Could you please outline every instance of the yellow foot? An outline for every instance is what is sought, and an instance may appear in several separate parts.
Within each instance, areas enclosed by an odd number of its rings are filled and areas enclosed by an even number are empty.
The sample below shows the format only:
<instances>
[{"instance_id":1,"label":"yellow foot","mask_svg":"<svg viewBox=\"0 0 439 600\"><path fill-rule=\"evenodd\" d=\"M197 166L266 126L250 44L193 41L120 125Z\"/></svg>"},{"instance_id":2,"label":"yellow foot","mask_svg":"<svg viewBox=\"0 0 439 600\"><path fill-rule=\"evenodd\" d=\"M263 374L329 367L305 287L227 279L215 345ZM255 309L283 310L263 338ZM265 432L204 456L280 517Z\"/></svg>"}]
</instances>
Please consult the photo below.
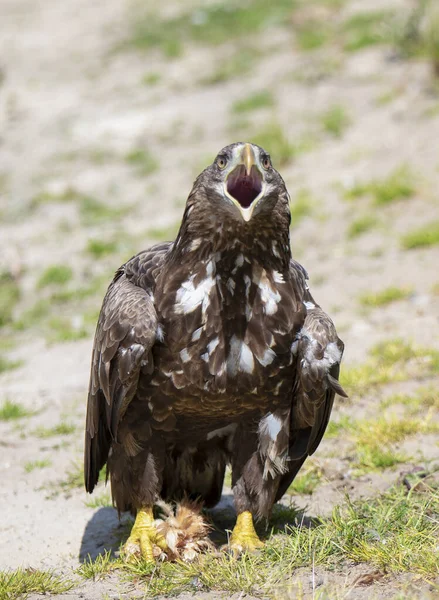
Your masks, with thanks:
<instances>
[{"instance_id":1,"label":"yellow foot","mask_svg":"<svg viewBox=\"0 0 439 600\"><path fill-rule=\"evenodd\" d=\"M253 518L251 512L245 511L238 515L236 524L233 530L230 539L229 546L234 555L239 555L244 552L254 552L262 548L264 544L259 538L255 530L253 523Z\"/></svg>"},{"instance_id":2,"label":"yellow foot","mask_svg":"<svg viewBox=\"0 0 439 600\"><path fill-rule=\"evenodd\" d=\"M137 513L136 519L131 531L131 533L123 548L123 554L126 560L130 561L134 559L142 557L146 562L153 562L163 552L167 550L166 542L163 536L158 533L155 526L152 507L140 509Z\"/></svg>"}]
</instances>

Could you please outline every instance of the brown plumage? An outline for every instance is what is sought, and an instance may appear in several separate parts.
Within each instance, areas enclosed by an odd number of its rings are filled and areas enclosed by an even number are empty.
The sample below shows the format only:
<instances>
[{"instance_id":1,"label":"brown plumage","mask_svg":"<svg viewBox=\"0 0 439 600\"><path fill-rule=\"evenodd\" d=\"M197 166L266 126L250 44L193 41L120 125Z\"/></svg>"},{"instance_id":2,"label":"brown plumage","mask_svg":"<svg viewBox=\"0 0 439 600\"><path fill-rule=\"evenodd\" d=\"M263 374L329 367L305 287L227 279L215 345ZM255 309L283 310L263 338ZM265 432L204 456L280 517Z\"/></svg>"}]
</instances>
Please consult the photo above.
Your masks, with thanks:
<instances>
[{"instance_id":1,"label":"brown plumage","mask_svg":"<svg viewBox=\"0 0 439 600\"><path fill-rule=\"evenodd\" d=\"M107 463L115 506L120 511L135 511L163 499L199 498L210 507L220 499L226 464L231 464L233 490L237 512L249 511L256 517L267 517L274 502L283 495L308 455L314 453L327 427L335 392L345 395L337 380L343 347L332 322L309 293L306 270L291 257L289 241L289 197L283 181L264 150L255 145L238 143L224 148L212 165L199 175L189 196L180 229L175 242L159 244L136 255L118 270L105 296L96 330L87 413L85 449L85 480L87 491L92 492L101 468Z\"/></svg>"}]
</instances>

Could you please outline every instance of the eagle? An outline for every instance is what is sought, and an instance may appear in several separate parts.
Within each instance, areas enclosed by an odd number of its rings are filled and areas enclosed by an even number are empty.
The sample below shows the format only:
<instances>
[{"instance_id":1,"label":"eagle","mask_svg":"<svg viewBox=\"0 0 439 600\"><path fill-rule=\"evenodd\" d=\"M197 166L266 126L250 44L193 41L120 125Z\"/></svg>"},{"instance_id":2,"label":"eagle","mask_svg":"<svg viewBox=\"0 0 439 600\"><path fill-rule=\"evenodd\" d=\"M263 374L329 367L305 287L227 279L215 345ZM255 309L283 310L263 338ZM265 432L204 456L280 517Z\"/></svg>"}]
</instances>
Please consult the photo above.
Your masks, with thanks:
<instances>
[{"instance_id":1,"label":"eagle","mask_svg":"<svg viewBox=\"0 0 439 600\"><path fill-rule=\"evenodd\" d=\"M136 552L149 562L154 560L153 546L165 549L167 543L157 530L152 509L157 502L199 498L207 508L216 505L221 497L226 466L230 464L237 521L229 540L232 551L254 551L263 545L254 528L254 520L268 517L275 502L282 498L308 456L315 452L328 425L335 394L346 396L338 380L344 346L331 320L309 293L307 270L292 258L290 246L290 200L285 184L265 149L251 143L237 142L222 149L211 165L197 177L187 201L176 241L157 244L137 254L117 270L104 298L94 340L86 420L84 473L86 490L91 493L105 464L111 483L113 503L119 512L130 511L136 517L125 548L128 555Z\"/></svg>"}]
</instances>

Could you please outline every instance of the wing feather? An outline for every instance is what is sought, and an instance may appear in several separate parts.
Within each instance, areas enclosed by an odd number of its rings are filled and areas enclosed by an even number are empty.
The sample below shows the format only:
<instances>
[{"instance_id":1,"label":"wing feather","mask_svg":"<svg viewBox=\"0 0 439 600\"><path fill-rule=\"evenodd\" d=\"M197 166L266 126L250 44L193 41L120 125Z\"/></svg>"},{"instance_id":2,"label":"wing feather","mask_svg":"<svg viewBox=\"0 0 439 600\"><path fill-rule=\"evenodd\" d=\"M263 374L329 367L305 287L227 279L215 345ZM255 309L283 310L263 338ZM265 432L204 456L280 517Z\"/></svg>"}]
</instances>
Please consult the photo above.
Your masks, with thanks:
<instances>
[{"instance_id":1,"label":"wing feather","mask_svg":"<svg viewBox=\"0 0 439 600\"><path fill-rule=\"evenodd\" d=\"M307 288L303 298L307 311L306 318L294 344L297 366L293 388L293 397L291 410L289 450L288 455L289 470L281 479L276 499L280 499L294 479L306 458L315 452L321 441L328 424L333 405L335 394L347 397L338 379L344 347L343 342L339 339L332 320L315 302Z\"/></svg>"},{"instance_id":2,"label":"wing feather","mask_svg":"<svg viewBox=\"0 0 439 600\"><path fill-rule=\"evenodd\" d=\"M96 484L99 476L99 472L106 463L112 441L117 439L118 426L130 402L136 393L140 372L152 372L152 355L151 350L155 341L158 321L151 294L147 287L147 275L148 267L154 267L158 257L152 253L136 256L118 271L105 296L98 321L94 343L87 409L84 466L85 484L87 491L91 492ZM163 256L160 248L156 255Z\"/></svg>"}]
</instances>

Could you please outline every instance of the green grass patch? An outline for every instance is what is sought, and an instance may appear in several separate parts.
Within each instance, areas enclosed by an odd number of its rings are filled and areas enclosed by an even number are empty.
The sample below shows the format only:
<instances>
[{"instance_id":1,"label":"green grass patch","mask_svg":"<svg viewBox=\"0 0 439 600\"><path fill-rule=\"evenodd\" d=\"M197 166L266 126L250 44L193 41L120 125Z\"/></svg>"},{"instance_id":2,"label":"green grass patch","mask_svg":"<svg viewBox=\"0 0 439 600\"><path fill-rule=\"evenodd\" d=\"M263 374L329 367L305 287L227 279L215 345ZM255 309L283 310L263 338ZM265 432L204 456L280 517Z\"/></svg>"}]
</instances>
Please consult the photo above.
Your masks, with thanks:
<instances>
[{"instance_id":1,"label":"green grass patch","mask_svg":"<svg viewBox=\"0 0 439 600\"><path fill-rule=\"evenodd\" d=\"M421 0L413 4L412 10L395 21L393 29L393 40L396 47L403 57L423 57L428 59L432 65L434 76L439 77L439 11L437 4L434 0Z\"/></svg>"},{"instance_id":2,"label":"green grass patch","mask_svg":"<svg viewBox=\"0 0 439 600\"><path fill-rule=\"evenodd\" d=\"M49 492L49 497L55 497L61 493L69 494L72 490L77 489L84 488L84 468L82 462L72 462L70 466L66 470L64 478L60 481L48 483L45 487ZM106 482L106 469L105 465L100 472L98 482Z\"/></svg>"},{"instance_id":3,"label":"green grass patch","mask_svg":"<svg viewBox=\"0 0 439 600\"><path fill-rule=\"evenodd\" d=\"M65 265L52 265L43 272L38 280L37 287L41 289L48 286L62 286L68 283L72 279L73 275L73 271L69 266Z\"/></svg>"},{"instance_id":4,"label":"green grass patch","mask_svg":"<svg viewBox=\"0 0 439 600\"><path fill-rule=\"evenodd\" d=\"M10 272L0 272L0 327L12 322L13 317L13 313L15 306L20 299L20 289L18 284Z\"/></svg>"},{"instance_id":5,"label":"green grass patch","mask_svg":"<svg viewBox=\"0 0 439 600\"><path fill-rule=\"evenodd\" d=\"M56 575L50 571L46 571L30 568L25 569L20 568L16 570L6 571L0 572L0 600L13 600L24 599L31 594L61 594L68 591L74 586L74 582L69 579Z\"/></svg>"},{"instance_id":6,"label":"green grass patch","mask_svg":"<svg viewBox=\"0 0 439 600\"><path fill-rule=\"evenodd\" d=\"M287 597L295 569L320 567L345 572L348 564L359 563L386 573L412 573L426 580L436 576L439 568L439 556L436 550L439 531L439 497L436 491L429 489L424 493L408 492L402 487L395 487L372 499L363 499L354 502L347 496L341 504L335 507L331 515L315 521L311 527L304 526L298 518L295 524L287 525L285 533L270 535L261 553L244 555L238 560L226 553L216 556L210 554L202 555L199 560L191 564L158 562L152 565L140 561L126 565L119 559L112 558L109 552L83 564L77 571L82 577L94 579L114 569L122 569L135 580L143 579L145 583L145 598L193 593L200 590L274 597Z\"/></svg>"},{"instance_id":7,"label":"green grass patch","mask_svg":"<svg viewBox=\"0 0 439 600\"><path fill-rule=\"evenodd\" d=\"M40 299L32 307L22 312L18 317L13 323L13 328L18 331L22 331L30 328L42 322L46 318L50 311L51 307L49 301L44 299Z\"/></svg>"},{"instance_id":8,"label":"green grass patch","mask_svg":"<svg viewBox=\"0 0 439 600\"><path fill-rule=\"evenodd\" d=\"M261 90L250 95L242 99L235 102L232 106L232 112L237 114L249 112L263 108L271 107L274 105L274 101L273 96L271 92L267 90Z\"/></svg>"},{"instance_id":9,"label":"green grass patch","mask_svg":"<svg viewBox=\"0 0 439 600\"><path fill-rule=\"evenodd\" d=\"M111 496L109 493L105 492L101 494L94 494L91 499L86 501L85 505L90 508L111 507L113 506Z\"/></svg>"},{"instance_id":10,"label":"green grass patch","mask_svg":"<svg viewBox=\"0 0 439 600\"><path fill-rule=\"evenodd\" d=\"M162 77L160 73L156 72L152 72L143 76L142 80L142 84L149 87L157 85L161 80Z\"/></svg>"},{"instance_id":11,"label":"green grass patch","mask_svg":"<svg viewBox=\"0 0 439 600\"><path fill-rule=\"evenodd\" d=\"M44 191L40 193L31 200L31 208L35 209L42 205L49 203L74 203L78 208L80 217L83 225L91 225L98 224L104 221L109 220L116 219L125 213L129 208L117 209L106 205L90 195L84 194L74 188L69 188L61 194L55 194Z\"/></svg>"},{"instance_id":12,"label":"green grass patch","mask_svg":"<svg viewBox=\"0 0 439 600\"><path fill-rule=\"evenodd\" d=\"M327 43L332 37L333 33L327 23L317 19L307 19L303 22L298 24L295 29L297 45L301 51L312 51L321 47Z\"/></svg>"},{"instance_id":13,"label":"green grass patch","mask_svg":"<svg viewBox=\"0 0 439 600\"><path fill-rule=\"evenodd\" d=\"M314 207L316 203L309 190L305 188L301 188L297 193L294 199L290 204L291 220L291 227L293 228L298 226L302 219L313 214Z\"/></svg>"},{"instance_id":14,"label":"green grass patch","mask_svg":"<svg viewBox=\"0 0 439 600\"><path fill-rule=\"evenodd\" d=\"M40 469L46 468L52 464L50 459L43 459L39 460L25 462L24 469L27 473L29 473L35 470Z\"/></svg>"},{"instance_id":15,"label":"green grass patch","mask_svg":"<svg viewBox=\"0 0 439 600\"><path fill-rule=\"evenodd\" d=\"M296 149L289 141L285 134L283 129L279 124L273 123L272 125L268 126L254 136L252 141L263 148L271 154L274 164L277 165L282 166L288 163L296 154Z\"/></svg>"},{"instance_id":16,"label":"green grass patch","mask_svg":"<svg viewBox=\"0 0 439 600\"><path fill-rule=\"evenodd\" d=\"M403 381L413 378L422 378L439 372L439 351L434 349L421 347L401 339L394 339L378 344L372 348L369 359L362 365L353 367L345 367L341 368L340 380L342 385L349 395L365 395L375 386L398 381Z\"/></svg>"},{"instance_id":17,"label":"green grass patch","mask_svg":"<svg viewBox=\"0 0 439 600\"><path fill-rule=\"evenodd\" d=\"M375 216L371 215L366 215L359 217L350 223L347 232L348 237L351 239L355 238L375 228L378 224L378 220Z\"/></svg>"},{"instance_id":18,"label":"green grass patch","mask_svg":"<svg viewBox=\"0 0 439 600\"><path fill-rule=\"evenodd\" d=\"M341 28L341 34L343 42L343 46L346 51L354 52L370 46L387 42L391 43L388 33L393 13L389 11L369 11L365 12L359 12L353 15L344 22Z\"/></svg>"},{"instance_id":19,"label":"green grass patch","mask_svg":"<svg viewBox=\"0 0 439 600\"><path fill-rule=\"evenodd\" d=\"M214 85L223 83L237 77L242 78L251 72L260 54L260 50L256 48L240 47L233 53L233 55L226 60L221 59L208 75L203 77L199 82L205 85Z\"/></svg>"},{"instance_id":20,"label":"green grass patch","mask_svg":"<svg viewBox=\"0 0 439 600\"><path fill-rule=\"evenodd\" d=\"M315 147L316 139L312 134L304 134L294 145L289 141L282 127L277 123L273 123L268 125L258 132L251 135L251 141L265 149L271 155L275 166L282 167L300 154L311 150Z\"/></svg>"},{"instance_id":21,"label":"green grass patch","mask_svg":"<svg viewBox=\"0 0 439 600\"><path fill-rule=\"evenodd\" d=\"M368 293L361 296L359 300L363 306L372 308L387 305L393 302L403 300L409 298L413 293L413 288L409 287L399 287L391 286L379 292L373 293Z\"/></svg>"},{"instance_id":22,"label":"green grass patch","mask_svg":"<svg viewBox=\"0 0 439 600\"><path fill-rule=\"evenodd\" d=\"M407 407L410 414L415 415L421 413L425 415L426 411L430 410L439 411L439 389L432 387L420 387L415 393L409 394L394 394L387 397L381 401L380 405L383 410L392 405L399 404Z\"/></svg>"},{"instance_id":23,"label":"green grass patch","mask_svg":"<svg viewBox=\"0 0 439 600\"><path fill-rule=\"evenodd\" d=\"M118 247L117 242L113 241L108 241L100 239L91 239L87 241L86 252L96 258L101 258L108 255L116 252Z\"/></svg>"},{"instance_id":24,"label":"green grass patch","mask_svg":"<svg viewBox=\"0 0 439 600\"><path fill-rule=\"evenodd\" d=\"M155 172L159 168L159 164L156 158L147 150L143 148L135 148L125 155L125 161L130 165L134 167L139 174L147 176Z\"/></svg>"},{"instance_id":25,"label":"green grass patch","mask_svg":"<svg viewBox=\"0 0 439 600\"><path fill-rule=\"evenodd\" d=\"M6 372L17 368L23 364L23 362L18 360L10 360L2 355L0 353L0 373Z\"/></svg>"},{"instance_id":26,"label":"green grass patch","mask_svg":"<svg viewBox=\"0 0 439 600\"><path fill-rule=\"evenodd\" d=\"M33 431L33 435L37 437L45 439L56 436L65 435L70 435L76 431L75 425L65 422L61 422L53 427L38 427Z\"/></svg>"},{"instance_id":27,"label":"green grass patch","mask_svg":"<svg viewBox=\"0 0 439 600\"><path fill-rule=\"evenodd\" d=\"M79 211L82 223L85 225L91 225L98 224L104 221L116 219L120 217L126 212L127 208L119 209L113 208L90 196L82 196L79 201Z\"/></svg>"},{"instance_id":28,"label":"green grass patch","mask_svg":"<svg viewBox=\"0 0 439 600\"><path fill-rule=\"evenodd\" d=\"M48 320L47 325L47 331L46 338L49 343L58 343L76 341L87 337L92 334L81 316L73 318L68 318L54 317ZM96 319L94 323L95 324L97 319Z\"/></svg>"},{"instance_id":29,"label":"green grass patch","mask_svg":"<svg viewBox=\"0 0 439 600\"><path fill-rule=\"evenodd\" d=\"M306 468L301 470L294 480L292 484L288 489L287 493L294 494L311 495L320 483L322 478L321 470L318 467L312 466L307 469Z\"/></svg>"},{"instance_id":30,"label":"green grass patch","mask_svg":"<svg viewBox=\"0 0 439 600\"><path fill-rule=\"evenodd\" d=\"M34 414L34 412L27 409L21 404L7 399L0 406L0 421L7 421L14 420L30 416Z\"/></svg>"},{"instance_id":31,"label":"green grass patch","mask_svg":"<svg viewBox=\"0 0 439 600\"><path fill-rule=\"evenodd\" d=\"M160 227L154 227L147 230L144 235L144 238L149 239L156 241L170 241L174 240L178 232L181 223L177 223L168 226Z\"/></svg>"},{"instance_id":32,"label":"green grass patch","mask_svg":"<svg viewBox=\"0 0 439 600\"><path fill-rule=\"evenodd\" d=\"M402 248L406 249L413 249L433 246L439 244L439 221L434 221L429 224L411 231L403 236L401 239Z\"/></svg>"},{"instance_id":33,"label":"green grass patch","mask_svg":"<svg viewBox=\"0 0 439 600\"><path fill-rule=\"evenodd\" d=\"M358 184L345 191L345 197L350 200L365 196L371 196L375 205L380 206L387 205L399 200L410 198L415 194L416 190L414 178L411 172L407 166L401 166L393 171L386 178Z\"/></svg>"},{"instance_id":34,"label":"green grass patch","mask_svg":"<svg viewBox=\"0 0 439 600\"><path fill-rule=\"evenodd\" d=\"M351 120L344 107L340 105L334 105L321 115L321 123L324 131L336 138L341 138L346 129L350 126Z\"/></svg>"},{"instance_id":35,"label":"green grass patch","mask_svg":"<svg viewBox=\"0 0 439 600\"><path fill-rule=\"evenodd\" d=\"M125 42L125 47L143 50L160 49L166 56L173 58L181 55L185 44L190 41L204 45L215 45L230 42L235 39L246 39L249 35L258 33L265 29L278 25L287 25L294 5L290 0L279 0L274 3L268 4L262 0L250 0L244 4L236 0L232 0L225 5L219 2L213 4L200 6L164 20L157 16L157 12L148 11L138 12L134 15L130 37Z\"/></svg>"}]
</instances>

